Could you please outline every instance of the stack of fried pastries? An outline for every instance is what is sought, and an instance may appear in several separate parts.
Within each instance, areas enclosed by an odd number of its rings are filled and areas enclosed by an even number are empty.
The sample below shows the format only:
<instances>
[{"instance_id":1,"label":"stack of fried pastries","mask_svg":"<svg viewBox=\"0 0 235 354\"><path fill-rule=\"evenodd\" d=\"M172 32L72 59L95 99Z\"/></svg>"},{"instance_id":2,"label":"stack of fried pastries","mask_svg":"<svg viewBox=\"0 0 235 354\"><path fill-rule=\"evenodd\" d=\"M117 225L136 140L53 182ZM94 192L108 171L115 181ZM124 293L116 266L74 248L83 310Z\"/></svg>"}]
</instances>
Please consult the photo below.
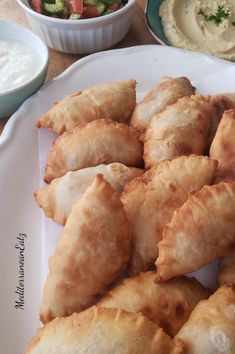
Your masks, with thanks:
<instances>
[{"instance_id":1,"label":"stack of fried pastries","mask_svg":"<svg viewBox=\"0 0 235 354\"><path fill-rule=\"evenodd\" d=\"M165 77L140 102L136 104L136 81L132 79L119 82L103 83L63 99L39 118L37 126L47 128L61 135L53 143L46 163L44 181L48 184L34 192L38 204L49 218L64 227L49 263L49 272L44 286L40 311L40 319L44 325L26 347L26 354L162 354L193 353L198 354L235 353L235 172L235 147L234 143L235 125L235 94L227 93L211 96L199 96L188 78L182 77L175 78ZM214 275L218 282L217 288L209 289L189 274L200 269L213 261L219 261L218 272Z\"/></svg>"}]
</instances>

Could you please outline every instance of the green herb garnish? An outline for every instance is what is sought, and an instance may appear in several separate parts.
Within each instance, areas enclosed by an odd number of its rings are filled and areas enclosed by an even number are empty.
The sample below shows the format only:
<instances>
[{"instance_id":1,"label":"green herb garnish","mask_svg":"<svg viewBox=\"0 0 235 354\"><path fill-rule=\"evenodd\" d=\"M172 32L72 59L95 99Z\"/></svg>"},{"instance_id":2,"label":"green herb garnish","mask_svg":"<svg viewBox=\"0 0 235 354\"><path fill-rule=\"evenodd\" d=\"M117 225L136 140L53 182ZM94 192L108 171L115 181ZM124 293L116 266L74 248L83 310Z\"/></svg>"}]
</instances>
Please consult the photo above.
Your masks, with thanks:
<instances>
[{"instance_id":1,"label":"green herb garnish","mask_svg":"<svg viewBox=\"0 0 235 354\"><path fill-rule=\"evenodd\" d=\"M199 10L198 14L202 16L207 21L212 21L216 23L217 25L221 23L222 21L222 19L227 18L231 15L231 12L226 10L224 7L224 5L218 5L218 7L216 13L214 14L209 15L205 14L205 13L202 8ZM235 22L231 23L234 25L235 25Z\"/></svg>"}]
</instances>

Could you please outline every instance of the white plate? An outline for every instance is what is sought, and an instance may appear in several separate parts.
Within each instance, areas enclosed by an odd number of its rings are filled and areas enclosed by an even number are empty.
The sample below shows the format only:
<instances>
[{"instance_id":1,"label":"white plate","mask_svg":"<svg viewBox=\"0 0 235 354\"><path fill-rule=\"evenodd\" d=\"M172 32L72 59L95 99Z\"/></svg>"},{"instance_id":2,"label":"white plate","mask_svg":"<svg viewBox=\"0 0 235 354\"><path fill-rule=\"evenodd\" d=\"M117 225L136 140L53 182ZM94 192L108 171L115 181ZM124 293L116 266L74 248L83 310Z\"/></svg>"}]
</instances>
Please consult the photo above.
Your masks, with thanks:
<instances>
[{"instance_id":1,"label":"white plate","mask_svg":"<svg viewBox=\"0 0 235 354\"><path fill-rule=\"evenodd\" d=\"M227 74L228 79L224 85L225 80L219 80L224 78L223 69L234 70L233 64L207 56L184 51L169 47L149 45L103 52L89 56L75 63L61 75L44 86L33 96L24 103L8 122L0 139L0 221L1 229L0 278L1 282L0 303L0 311L1 325L0 332L1 354L17 354L22 353L26 343L39 325L38 314L42 284L47 270L47 258L53 252L55 240L60 232L60 227L49 221L45 218L36 204L33 197L33 191L41 185L40 169L43 165L54 134L41 129L39 136L35 124L37 117L48 109L54 101L68 94L105 81L117 81L132 78L137 79L138 100L157 83L162 76L187 76L195 83L199 80L198 84L202 93L221 92L227 88L230 74ZM15 301L20 298L15 292L19 283L20 270L24 282L24 310L15 308ZM27 234L21 251L14 246L19 245L18 234ZM211 75L212 81L204 80L207 75ZM212 75L216 73L220 75L219 79ZM22 263L20 264L20 254Z\"/></svg>"}]
</instances>

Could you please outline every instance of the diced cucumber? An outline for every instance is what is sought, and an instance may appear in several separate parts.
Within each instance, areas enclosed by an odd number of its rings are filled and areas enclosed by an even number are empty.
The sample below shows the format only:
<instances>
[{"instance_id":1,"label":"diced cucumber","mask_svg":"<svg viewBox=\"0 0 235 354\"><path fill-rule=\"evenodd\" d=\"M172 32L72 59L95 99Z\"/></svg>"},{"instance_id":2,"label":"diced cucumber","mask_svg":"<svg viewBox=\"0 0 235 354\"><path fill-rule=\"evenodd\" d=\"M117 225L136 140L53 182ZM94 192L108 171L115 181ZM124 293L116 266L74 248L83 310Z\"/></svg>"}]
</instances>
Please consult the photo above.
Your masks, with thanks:
<instances>
[{"instance_id":1,"label":"diced cucumber","mask_svg":"<svg viewBox=\"0 0 235 354\"><path fill-rule=\"evenodd\" d=\"M105 12L106 6L103 2L99 1L96 6L97 10L97 12L99 15L103 14L104 10Z\"/></svg>"},{"instance_id":2,"label":"diced cucumber","mask_svg":"<svg viewBox=\"0 0 235 354\"><path fill-rule=\"evenodd\" d=\"M98 4L99 0L84 0L84 4L87 5L92 5L96 6Z\"/></svg>"},{"instance_id":3,"label":"diced cucumber","mask_svg":"<svg viewBox=\"0 0 235 354\"><path fill-rule=\"evenodd\" d=\"M64 0L55 0L55 3L51 3L43 2L43 6L46 12L53 14L57 14L62 13L67 11L67 8Z\"/></svg>"},{"instance_id":4,"label":"diced cucumber","mask_svg":"<svg viewBox=\"0 0 235 354\"><path fill-rule=\"evenodd\" d=\"M81 14L76 13L72 13L69 18L71 20L77 20L81 18Z\"/></svg>"},{"instance_id":5,"label":"diced cucumber","mask_svg":"<svg viewBox=\"0 0 235 354\"><path fill-rule=\"evenodd\" d=\"M120 2L121 4L121 1L117 0L103 0L103 3L106 5L112 5L114 3L119 3Z\"/></svg>"}]
</instances>

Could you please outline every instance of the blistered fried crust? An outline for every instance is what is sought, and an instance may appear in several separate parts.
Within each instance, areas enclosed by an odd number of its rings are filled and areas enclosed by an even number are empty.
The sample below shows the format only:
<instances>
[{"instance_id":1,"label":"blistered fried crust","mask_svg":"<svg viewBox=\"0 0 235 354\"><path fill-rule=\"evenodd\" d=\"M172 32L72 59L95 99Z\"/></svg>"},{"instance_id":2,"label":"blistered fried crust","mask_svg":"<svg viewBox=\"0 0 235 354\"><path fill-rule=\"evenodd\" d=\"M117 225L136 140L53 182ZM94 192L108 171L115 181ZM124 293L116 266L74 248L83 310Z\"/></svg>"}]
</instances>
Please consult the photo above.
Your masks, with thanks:
<instances>
[{"instance_id":1,"label":"blistered fried crust","mask_svg":"<svg viewBox=\"0 0 235 354\"><path fill-rule=\"evenodd\" d=\"M217 131L212 143L210 150L210 157L217 159L219 163L214 182L217 183L221 181L235 181L235 120L235 109L231 109L226 111L225 112L218 127Z\"/></svg>"},{"instance_id":2,"label":"blistered fried crust","mask_svg":"<svg viewBox=\"0 0 235 354\"><path fill-rule=\"evenodd\" d=\"M146 168L150 168L153 164L162 160L175 158L184 155L188 155L192 154L203 155L207 147L212 122L217 114L213 106L209 104L207 97L193 95L189 97L184 97L180 99L175 103L169 106L162 112L153 117L146 131L144 139L144 159Z\"/></svg>"},{"instance_id":3,"label":"blistered fried crust","mask_svg":"<svg viewBox=\"0 0 235 354\"><path fill-rule=\"evenodd\" d=\"M164 330L169 336L174 337L179 330L189 317L196 304L202 299L208 298L210 294L210 291L202 286L197 280L193 278L181 277L175 278L163 283L157 284L155 282L156 273L152 272L148 272L144 273L141 273L137 276L125 279L121 284L113 288L98 304L98 306L113 308L121 308L128 311L141 313Z\"/></svg>"},{"instance_id":4,"label":"blistered fried crust","mask_svg":"<svg viewBox=\"0 0 235 354\"><path fill-rule=\"evenodd\" d=\"M159 242L159 256L156 261L157 271L157 281L164 281L173 277L179 275L194 271L205 265L216 258L223 257L229 254L235 245L235 183L221 183L216 185L203 187L203 189L197 193L190 195L188 199L182 207L176 210L170 223L165 226L163 233L163 240Z\"/></svg>"},{"instance_id":5,"label":"blistered fried crust","mask_svg":"<svg viewBox=\"0 0 235 354\"><path fill-rule=\"evenodd\" d=\"M213 354L218 353L235 354L235 294L234 287L224 285L226 286L221 287L207 300L203 300L195 307L189 319L176 336L185 342L187 349L187 353L192 354Z\"/></svg>"},{"instance_id":6,"label":"blistered fried crust","mask_svg":"<svg viewBox=\"0 0 235 354\"><path fill-rule=\"evenodd\" d=\"M162 238L163 226L170 221L173 215L174 210L178 208L187 200L188 194L194 191L199 191L203 186L212 182L217 165L216 161L203 156L190 155L192 156L183 156L170 161L163 161L153 167L142 176L133 180L125 186L122 196L122 201L124 205L131 228L132 236L132 249L129 270L132 275L150 269L155 263L158 253L157 244Z\"/></svg>"},{"instance_id":7,"label":"blistered fried crust","mask_svg":"<svg viewBox=\"0 0 235 354\"><path fill-rule=\"evenodd\" d=\"M137 129L143 133L149 124L153 116L163 111L167 106L176 102L181 97L193 95L195 92L195 88L191 84L188 78L184 77L180 77L174 78L168 76L161 78L160 83L149 92L143 99L139 104L137 104L131 117L130 123L133 127Z\"/></svg>"},{"instance_id":8,"label":"blistered fried crust","mask_svg":"<svg viewBox=\"0 0 235 354\"><path fill-rule=\"evenodd\" d=\"M113 163L108 165L103 164L95 167L91 167L72 172L68 172L63 176L55 179L47 186L38 190L33 193L38 204L44 211L46 216L53 219L56 222L64 225L70 213L72 206L81 196L92 182L98 173L103 174L104 178L116 189L119 194L123 191L124 185L136 177L142 175L144 170L132 167L128 167L119 163Z\"/></svg>"},{"instance_id":9,"label":"blistered fried crust","mask_svg":"<svg viewBox=\"0 0 235 354\"><path fill-rule=\"evenodd\" d=\"M229 255L221 259L219 265L219 272L218 277L219 283L220 285L227 284L231 284L235 285L235 249L233 249Z\"/></svg>"},{"instance_id":10,"label":"blistered fried crust","mask_svg":"<svg viewBox=\"0 0 235 354\"><path fill-rule=\"evenodd\" d=\"M115 281L125 268L129 259L130 249L130 236L129 227L124 209L117 192L113 189L109 183L105 181L102 175L98 175L93 182L80 199L74 205L66 223L62 234L57 243L55 253L51 258L49 264L49 274L45 283L40 311L40 318L43 323L47 323L56 317L67 316L75 312L81 311L90 305L95 301L97 295L105 293L108 285Z\"/></svg>"},{"instance_id":11,"label":"blistered fried crust","mask_svg":"<svg viewBox=\"0 0 235 354\"><path fill-rule=\"evenodd\" d=\"M59 137L54 143L49 153L45 173L45 182L49 182L54 178L62 176L67 172L76 170L101 164L108 164L114 162L119 162L131 167L140 167L142 164L142 143L140 142L138 132L126 124L100 119L77 127L70 132L66 132Z\"/></svg>"},{"instance_id":12,"label":"blistered fried crust","mask_svg":"<svg viewBox=\"0 0 235 354\"><path fill-rule=\"evenodd\" d=\"M97 85L93 87L66 97L56 103L44 114L38 119L37 125L39 128L44 127L60 134L65 131L69 131L81 124L90 122L97 119L108 119L120 122L125 122L129 119L136 104L136 80L125 80L127 81L115 82L110 82Z\"/></svg>"},{"instance_id":13,"label":"blistered fried crust","mask_svg":"<svg viewBox=\"0 0 235 354\"><path fill-rule=\"evenodd\" d=\"M75 313L71 316L66 318L57 318L38 331L37 335L31 340L27 347L25 354L108 354L180 354L185 352L183 343L180 339L172 340L157 326L140 314L137 314L118 309L112 309L93 307L79 314Z\"/></svg>"}]
</instances>

